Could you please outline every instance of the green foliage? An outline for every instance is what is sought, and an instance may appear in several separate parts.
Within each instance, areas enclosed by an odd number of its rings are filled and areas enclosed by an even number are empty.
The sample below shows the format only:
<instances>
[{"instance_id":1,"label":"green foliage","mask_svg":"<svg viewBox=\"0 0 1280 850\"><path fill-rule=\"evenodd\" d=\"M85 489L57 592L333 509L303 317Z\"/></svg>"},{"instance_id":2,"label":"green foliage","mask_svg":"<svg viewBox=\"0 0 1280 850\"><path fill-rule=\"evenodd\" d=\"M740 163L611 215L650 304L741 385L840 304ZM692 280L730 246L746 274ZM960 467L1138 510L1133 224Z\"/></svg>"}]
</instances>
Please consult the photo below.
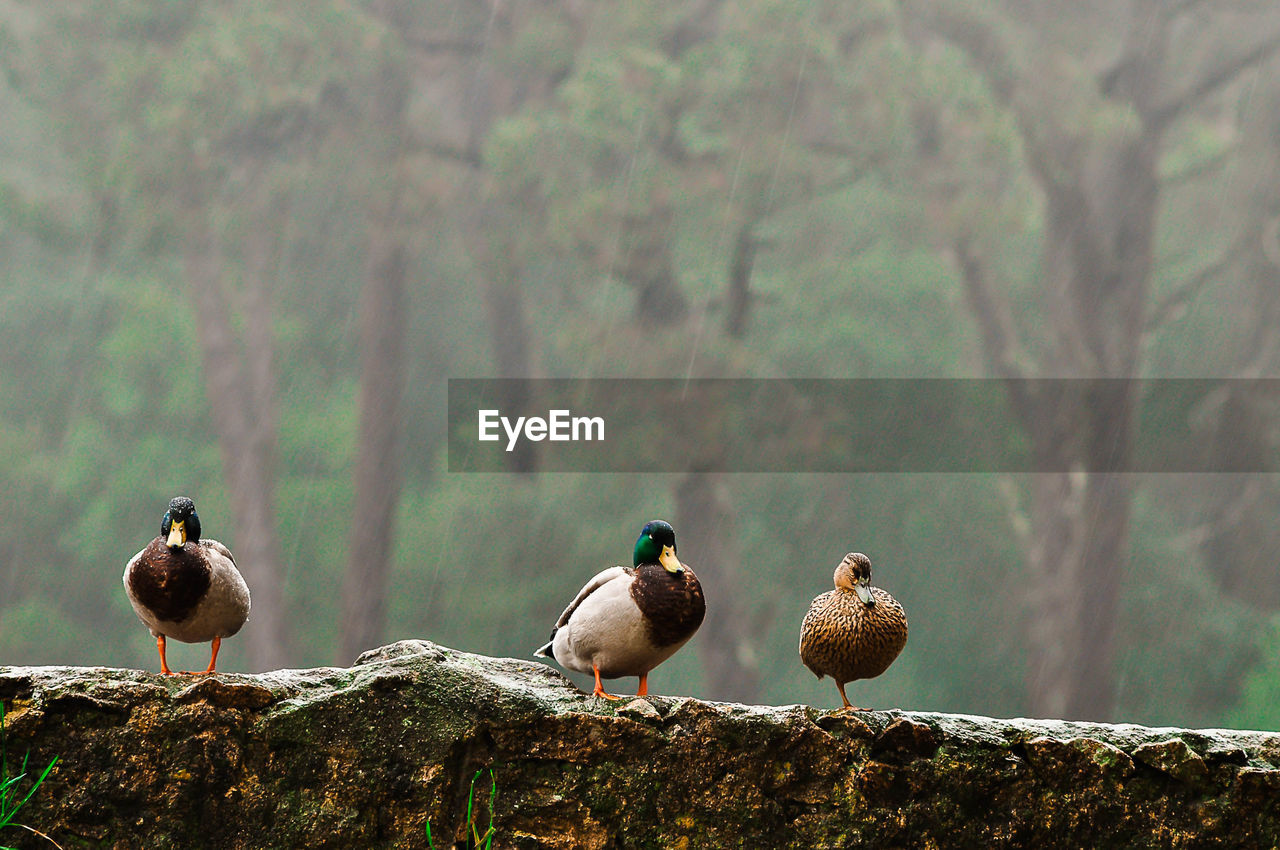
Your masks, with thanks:
<instances>
[{"instance_id":1,"label":"green foliage","mask_svg":"<svg viewBox=\"0 0 1280 850\"><path fill-rule=\"evenodd\" d=\"M0 831L9 826L23 828L43 837L43 834L16 822L15 817L41 786L58 761L58 757L54 756L40 775L33 779L27 776L29 753L24 755L17 773L11 776L9 769L4 705L0 701ZM30 785L23 796L21 784L25 779Z\"/></svg>"},{"instance_id":2,"label":"green foliage","mask_svg":"<svg viewBox=\"0 0 1280 850\"><path fill-rule=\"evenodd\" d=\"M905 607L911 632L903 654L884 677L850 684L850 698L859 704L984 713L997 703L1014 712L1022 700L1018 673L1023 663L1018 647L993 636L1023 619L1024 588L1018 555L1008 536L990 533L1004 526L997 476L893 475L825 476L739 476L742 551L763 554L744 563L745 579L759 586L754 597L770 624L755 644L767 702L777 704L800 702L824 706L840 705L830 680L818 681L798 663L799 625L813 597L831 588L833 569L847 551L864 551L872 558L875 584L886 589ZM787 517L785 533L779 535L776 517ZM930 674L935 670L949 671L945 676Z\"/></svg>"},{"instance_id":3,"label":"green foliage","mask_svg":"<svg viewBox=\"0 0 1280 850\"><path fill-rule=\"evenodd\" d=\"M1259 654L1259 635L1265 633L1265 618L1257 609L1222 592L1213 582L1198 554L1178 541L1176 530L1162 513L1151 508L1148 494L1139 494L1133 536L1144 543L1132 552L1131 576L1121 601L1124 611L1121 622L1118 699L1122 716L1137 716L1154 725L1212 726L1226 722L1236 726L1239 709L1230 709L1240 695L1242 674L1254 666Z\"/></svg>"},{"instance_id":4,"label":"green foliage","mask_svg":"<svg viewBox=\"0 0 1280 850\"><path fill-rule=\"evenodd\" d=\"M1244 679L1238 702L1224 714L1224 724L1233 728L1271 730L1280 730L1280 616L1274 616L1258 631L1260 635L1258 660L1248 671Z\"/></svg>"},{"instance_id":5,"label":"green foliage","mask_svg":"<svg viewBox=\"0 0 1280 850\"><path fill-rule=\"evenodd\" d=\"M755 284L772 306L759 311L753 348L767 350L787 375L810 377L940 376L956 370L964 344L970 340L971 328L954 321L961 297L952 274L933 253L902 241L901 232L917 229L916 212L872 180L775 220L769 236L779 247L760 262ZM845 313L851 298L863 306L840 322L828 321L829 315ZM809 327L807 335L794 334L795 327Z\"/></svg>"},{"instance_id":6,"label":"green foliage","mask_svg":"<svg viewBox=\"0 0 1280 850\"><path fill-rule=\"evenodd\" d=\"M129 525L139 543L130 551L136 551L157 532L160 509L175 493L193 490L194 481L216 481L220 470L218 452L209 429L198 351L193 345L195 319L185 300L170 287L151 280L108 281L101 310L106 332L87 357L83 387L60 448L61 474L56 486L76 508L67 514L62 543L86 564L122 562L118 533L123 515L133 518ZM206 493L190 492L211 515L226 514L224 498L215 487ZM76 503L76 495L88 492L112 494L112 498Z\"/></svg>"},{"instance_id":7,"label":"green foliage","mask_svg":"<svg viewBox=\"0 0 1280 850\"><path fill-rule=\"evenodd\" d=\"M592 575L614 564L628 563L635 535L646 520L671 514L668 476L542 474L524 481L512 476L442 476L428 492L406 492L397 521L396 571L391 588L389 639L425 635L446 644L463 644L483 653L527 657L542 643L564 606Z\"/></svg>"},{"instance_id":8,"label":"green foliage","mask_svg":"<svg viewBox=\"0 0 1280 850\"><path fill-rule=\"evenodd\" d=\"M476 771L471 780L468 792L466 816L463 829L471 834L465 837L463 846L469 850L490 850L497 832L493 824L494 816L494 804L496 800L496 780L492 769L481 769ZM484 833L480 832L474 807L475 797L475 783L486 770L488 770L490 781L490 791L488 803L489 823ZM435 849L429 821L425 826L428 847Z\"/></svg>"},{"instance_id":9,"label":"green foliage","mask_svg":"<svg viewBox=\"0 0 1280 850\"><path fill-rule=\"evenodd\" d=\"M0 580L0 661L154 665L154 651L118 588L123 563L156 532L163 503L186 491L235 545L183 254L198 223L215 232L235 322L256 234L267 234L280 415L277 496L296 664L328 663L337 644L358 432L358 293L374 214L397 188L410 250L407 384L400 413L404 436L387 638L426 637L473 651L526 657L567 602L596 570L625 561L640 522L673 513L673 475L450 475L443 454L445 378L494 372L493 341L518 329L499 326L492 305L503 292L522 295L530 374L581 376L845 377L982 375L987 363L951 250L962 236L984 255L1023 335L1028 368L1054 343L1044 318L1057 290L1043 278L1044 212L1017 121L999 86L959 49L907 39L898 4L732 0L710 22L690 3L508 4L490 14L474 3L66 1L6 17L0 108L9 119L0 147ZM1007 515L1003 482L993 476L740 476L728 482L744 569L737 587L767 701L830 704L835 694L798 665L794 645L801 615L845 550L865 549L913 624L907 651L886 677L855 686L869 704L1006 714L1022 710L1029 579ZM1264 615L1218 590L1202 548L1178 536L1215 510L1197 485L1173 495L1146 482L1136 503L1121 617L1120 701L1127 720L1267 725L1280 633L1258 627ZM1260 77L1248 102L1217 101L1177 124L1165 149L1152 302L1177 295L1188 277L1264 242L1250 227L1274 215L1268 108L1242 130L1230 113L1275 100L1275 86ZM1236 332L1269 308L1265 257L1214 274L1214 298L1192 297L1166 326L1143 330L1148 374L1229 374L1265 345L1265 336ZM1065 85L1046 102L1093 140L1133 132L1132 111L1093 99L1087 56L1030 42L1011 45L1015 59L1042 54ZM630 321L655 267L689 306L685 318L656 329ZM724 334L729 273L742 243L752 244L750 317L741 338ZM699 694L701 635L659 671L661 691ZM406 149L375 106L388 91L408 97ZM701 541L681 537L681 554L697 568Z\"/></svg>"},{"instance_id":10,"label":"green foliage","mask_svg":"<svg viewBox=\"0 0 1280 850\"><path fill-rule=\"evenodd\" d=\"M86 627L84 615L73 602L71 610L63 607L69 600L53 600L34 594L5 606L0 624L0 659L5 664L26 665L87 663L86 651L93 648L96 638L92 630ZM53 587L44 592L54 592L58 590L55 582Z\"/></svg>"}]
</instances>

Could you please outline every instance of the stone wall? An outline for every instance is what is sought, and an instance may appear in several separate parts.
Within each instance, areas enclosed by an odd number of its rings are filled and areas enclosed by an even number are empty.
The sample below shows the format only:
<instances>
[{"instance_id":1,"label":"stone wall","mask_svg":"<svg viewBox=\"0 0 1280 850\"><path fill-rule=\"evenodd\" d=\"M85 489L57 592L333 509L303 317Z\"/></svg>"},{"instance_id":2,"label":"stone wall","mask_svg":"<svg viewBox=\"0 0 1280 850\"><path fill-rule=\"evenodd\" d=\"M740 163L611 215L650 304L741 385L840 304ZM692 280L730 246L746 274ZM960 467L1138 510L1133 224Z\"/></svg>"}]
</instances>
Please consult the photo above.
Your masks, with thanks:
<instances>
[{"instance_id":1,"label":"stone wall","mask_svg":"<svg viewBox=\"0 0 1280 850\"><path fill-rule=\"evenodd\" d=\"M55 754L61 760L17 820L45 833L63 848L426 848L429 823L435 848L466 847L468 798L480 833L493 822L495 847L542 848L1149 847L1272 847L1280 845L1280 735L1259 732L1203 731L885 711L840 715L804 706L761 707L656 696L610 703L583 694L554 670L538 663L473 655L411 640L366 653L352 669L326 668L200 679L103 668L0 668L0 696L7 710L9 772L27 750L36 772ZM53 847L28 831L0 830L0 846Z\"/></svg>"}]
</instances>

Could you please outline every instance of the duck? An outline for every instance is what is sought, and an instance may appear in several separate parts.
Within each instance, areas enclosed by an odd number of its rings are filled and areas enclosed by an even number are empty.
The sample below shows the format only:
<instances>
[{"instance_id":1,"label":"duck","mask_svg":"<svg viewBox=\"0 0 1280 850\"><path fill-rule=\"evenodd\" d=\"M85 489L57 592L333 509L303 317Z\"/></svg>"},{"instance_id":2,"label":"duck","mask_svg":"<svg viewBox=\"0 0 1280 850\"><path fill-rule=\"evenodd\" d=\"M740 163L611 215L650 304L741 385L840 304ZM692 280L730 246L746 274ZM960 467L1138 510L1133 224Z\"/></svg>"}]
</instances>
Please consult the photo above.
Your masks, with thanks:
<instances>
[{"instance_id":1,"label":"duck","mask_svg":"<svg viewBox=\"0 0 1280 850\"><path fill-rule=\"evenodd\" d=\"M827 674L834 679L843 702L842 711L863 711L851 704L845 692L846 683L854 680L874 678L885 672L905 647L908 635L908 623L903 608L888 592L871 585L871 561L865 554L852 552L845 555L834 571L834 589L821 594L813 600L802 623L799 650L802 663L821 680Z\"/></svg>"},{"instance_id":2,"label":"duck","mask_svg":"<svg viewBox=\"0 0 1280 850\"><path fill-rule=\"evenodd\" d=\"M597 573L579 592L557 620L548 642L534 653L536 657L552 658L566 669L595 675L593 696L614 700L621 698L605 691L601 680L635 676L639 679L636 697L648 695L648 674L684 646L699 628L705 616L705 601L701 585L693 570L678 559L674 528L666 521L656 520L644 524L633 550L633 566L614 566Z\"/></svg>"},{"instance_id":3,"label":"duck","mask_svg":"<svg viewBox=\"0 0 1280 850\"><path fill-rule=\"evenodd\" d=\"M175 675L166 662L166 639L171 638L188 643L211 642L211 658L207 669L186 675L214 674L222 639L235 635L247 620L250 609L250 592L228 548L216 540L201 538L201 523L193 500L184 496L172 498L162 520L161 533L127 562L123 577L125 592L136 614L156 639L162 675Z\"/></svg>"}]
</instances>

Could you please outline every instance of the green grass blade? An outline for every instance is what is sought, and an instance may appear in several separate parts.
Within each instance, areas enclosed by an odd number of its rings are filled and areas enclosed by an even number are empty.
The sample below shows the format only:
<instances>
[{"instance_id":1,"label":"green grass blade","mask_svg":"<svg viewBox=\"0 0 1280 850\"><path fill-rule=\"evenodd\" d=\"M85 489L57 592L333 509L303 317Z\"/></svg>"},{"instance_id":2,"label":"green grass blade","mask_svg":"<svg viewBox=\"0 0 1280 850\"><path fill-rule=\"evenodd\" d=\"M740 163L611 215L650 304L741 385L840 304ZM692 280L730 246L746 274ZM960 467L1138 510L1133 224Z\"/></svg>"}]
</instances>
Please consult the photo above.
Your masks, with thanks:
<instances>
[{"instance_id":1,"label":"green grass blade","mask_svg":"<svg viewBox=\"0 0 1280 850\"><path fill-rule=\"evenodd\" d=\"M478 833L473 820L473 811L474 785L481 772L479 769L473 776L470 785L467 804L466 823L471 830L473 846L478 845L479 841Z\"/></svg>"},{"instance_id":2,"label":"green grass blade","mask_svg":"<svg viewBox=\"0 0 1280 850\"><path fill-rule=\"evenodd\" d=\"M7 734L5 724L5 711L3 701L0 699L0 777L4 777L8 776L7 763Z\"/></svg>"},{"instance_id":3,"label":"green grass blade","mask_svg":"<svg viewBox=\"0 0 1280 850\"><path fill-rule=\"evenodd\" d=\"M3 780L3 784L0 784L0 827L7 825L20 805L11 806L11 797L16 797L16 793L11 794L16 788L17 783L25 779L25 772Z\"/></svg>"},{"instance_id":4,"label":"green grass blade","mask_svg":"<svg viewBox=\"0 0 1280 850\"><path fill-rule=\"evenodd\" d=\"M58 761L58 757L54 756L52 760L44 770L40 776L33 784L31 788L21 802L15 807L14 812L26 804L42 784Z\"/></svg>"},{"instance_id":5,"label":"green grass blade","mask_svg":"<svg viewBox=\"0 0 1280 850\"><path fill-rule=\"evenodd\" d=\"M496 793L497 789L496 784L496 778L491 768L490 770L491 787L489 807L489 811L490 823L485 835L486 841L485 846L486 850L492 850L492 843L496 833L496 829L493 823L495 812Z\"/></svg>"},{"instance_id":6,"label":"green grass blade","mask_svg":"<svg viewBox=\"0 0 1280 850\"><path fill-rule=\"evenodd\" d=\"M496 798L496 779L492 770L488 768L482 768L473 775L469 788L464 830L470 830L470 840L469 845L474 848L484 848L484 850L492 850L493 841L497 831L493 823L493 816L494 802ZM490 783L489 824L482 836L474 820L475 816L474 806L475 783L486 769L490 773ZM425 824L425 831L428 844L428 850L435 850L429 819Z\"/></svg>"},{"instance_id":7,"label":"green grass blade","mask_svg":"<svg viewBox=\"0 0 1280 850\"><path fill-rule=\"evenodd\" d=\"M496 829L493 824L493 816L494 802L496 795L496 779L491 768L482 768L473 775L469 788L466 818L466 826L471 832L471 847L491 850L493 839L496 833ZM487 769L490 777L489 825L482 835L475 821L474 805L475 783Z\"/></svg>"},{"instance_id":8,"label":"green grass blade","mask_svg":"<svg viewBox=\"0 0 1280 850\"><path fill-rule=\"evenodd\" d=\"M18 784L27 777L27 771L30 755L30 750L23 756L20 772L12 777L8 776L7 745L7 731L5 727L5 712L3 702L0 700L0 828L23 825L13 823L14 817L29 801L47 778L58 761L58 757L54 756L24 796L19 800ZM0 850L9 850L1 846ZM23 826L26 830L31 828Z\"/></svg>"}]
</instances>

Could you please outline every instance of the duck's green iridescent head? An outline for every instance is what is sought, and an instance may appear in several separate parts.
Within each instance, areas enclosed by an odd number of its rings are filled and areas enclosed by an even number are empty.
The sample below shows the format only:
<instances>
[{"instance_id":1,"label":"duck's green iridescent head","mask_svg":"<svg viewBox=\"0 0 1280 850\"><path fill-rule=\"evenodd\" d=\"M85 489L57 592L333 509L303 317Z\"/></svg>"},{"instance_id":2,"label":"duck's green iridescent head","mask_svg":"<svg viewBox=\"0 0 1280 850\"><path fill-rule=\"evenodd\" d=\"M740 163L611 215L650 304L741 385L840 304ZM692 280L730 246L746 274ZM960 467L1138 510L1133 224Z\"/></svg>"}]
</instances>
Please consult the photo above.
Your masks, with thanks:
<instances>
[{"instance_id":1,"label":"duck's green iridescent head","mask_svg":"<svg viewBox=\"0 0 1280 850\"><path fill-rule=\"evenodd\" d=\"M647 523L641 531L633 552L633 565L638 566L644 564L658 564L668 571L676 575L682 575L685 566L676 557L676 544L674 531L671 525L663 521L655 520Z\"/></svg>"},{"instance_id":2,"label":"duck's green iridescent head","mask_svg":"<svg viewBox=\"0 0 1280 850\"><path fill-rule=\"evenodd\" d=\"M162 521L161 537L166 538L166 545L172 548L181 548L187 541L196 542L200 540L201 527L194 503L190 498L181 496L172 499Z\"/></svg>"}]
</instances>

